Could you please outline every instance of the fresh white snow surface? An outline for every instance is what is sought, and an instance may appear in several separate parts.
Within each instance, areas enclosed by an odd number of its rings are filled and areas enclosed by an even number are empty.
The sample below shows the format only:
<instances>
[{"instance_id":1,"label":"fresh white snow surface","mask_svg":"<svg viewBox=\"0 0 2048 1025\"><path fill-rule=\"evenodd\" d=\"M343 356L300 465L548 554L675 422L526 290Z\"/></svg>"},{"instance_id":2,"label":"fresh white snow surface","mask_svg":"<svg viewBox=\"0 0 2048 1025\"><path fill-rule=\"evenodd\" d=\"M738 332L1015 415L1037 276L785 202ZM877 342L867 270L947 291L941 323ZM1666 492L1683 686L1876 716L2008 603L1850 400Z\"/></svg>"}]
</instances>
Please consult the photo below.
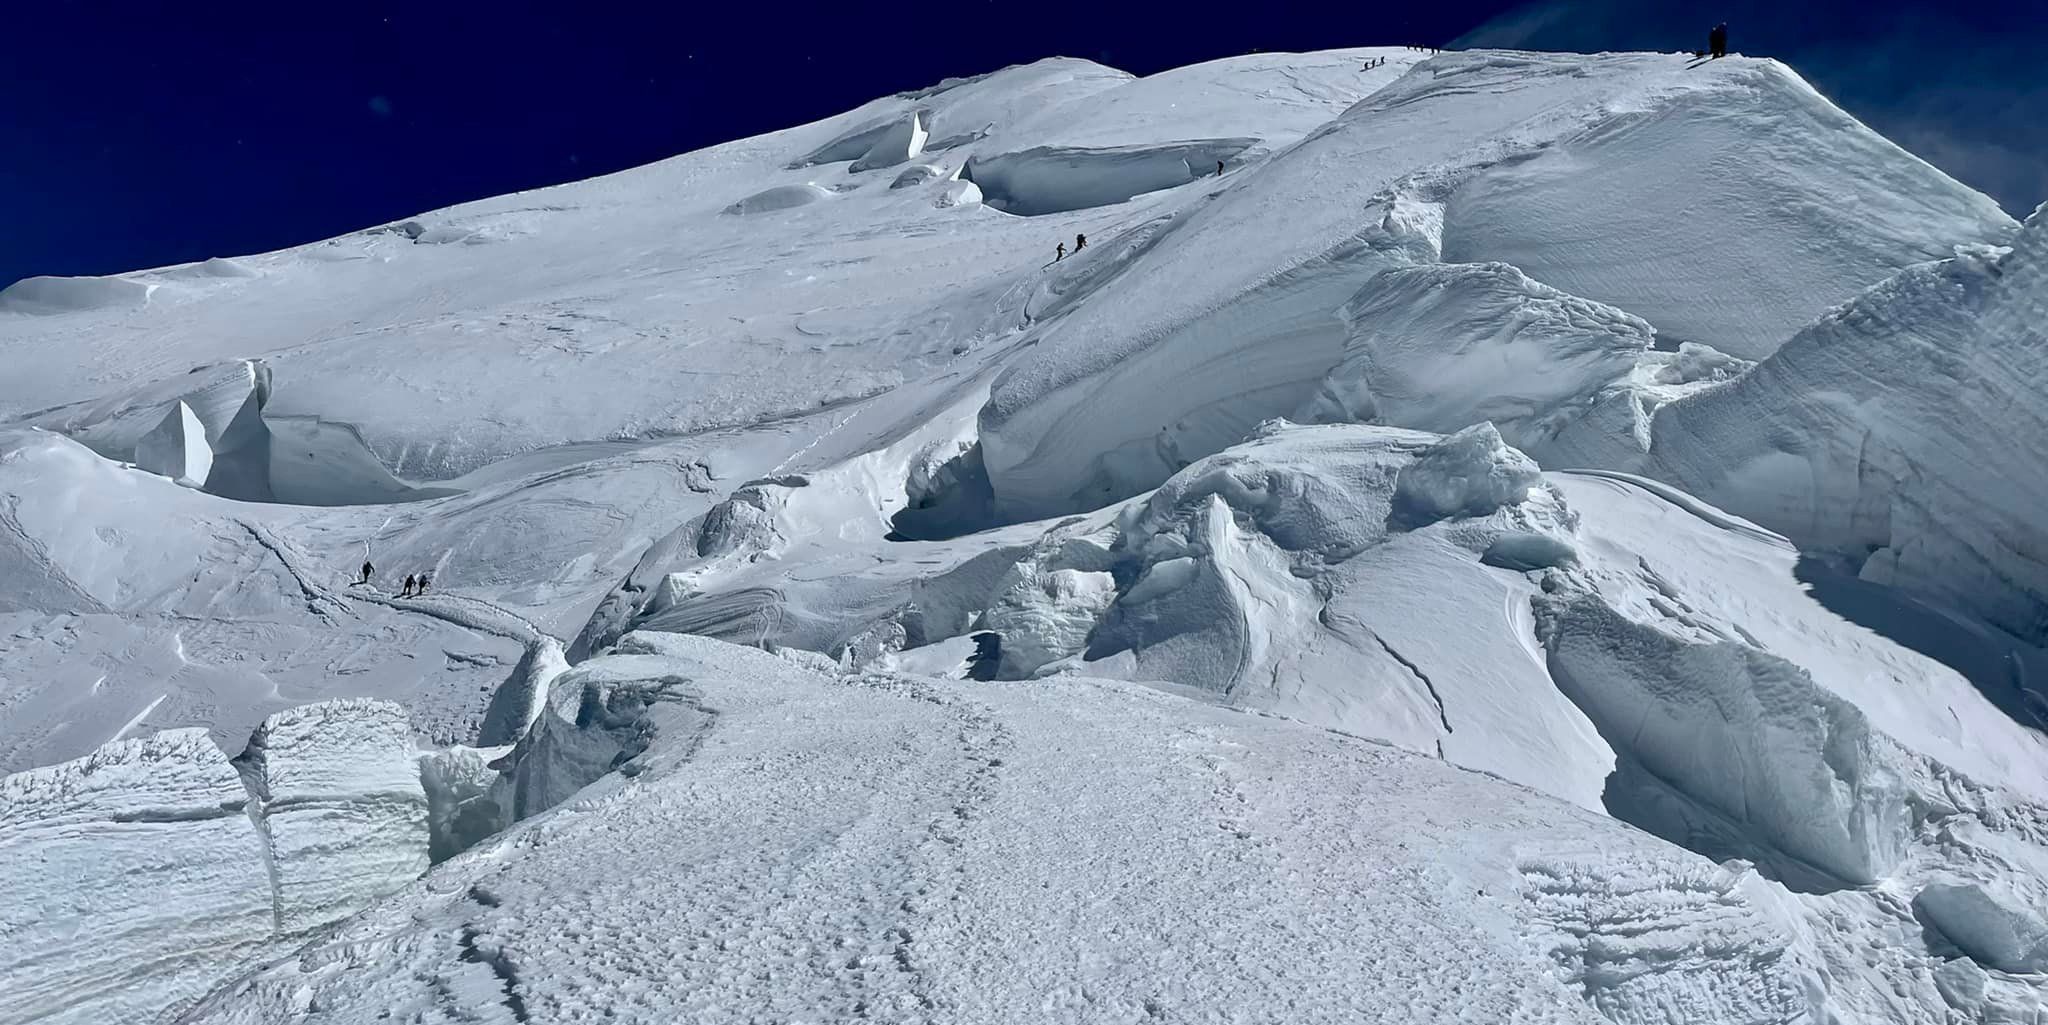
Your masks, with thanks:
<instances>
[{"instance_id":1,"label":"fresh white snow surface","mask_svg":"<svg viewBox=\"0 0 2048 1025\"><path fill-rule=\"evenodd\" d=\"M2048 742L2040 731L2046 611L2048 213L2024 224L1843 114L1775 61L1652 54L1423 53L1396 47L1249 55L1141 77L1058 58L876 100L844 115L588 181L467 204L297 248L94 279L28 278L0 295L0 1022L1381 1021L1708 1023L2028 1022L2048 1017Z\"/></svg>"}]
</instances>

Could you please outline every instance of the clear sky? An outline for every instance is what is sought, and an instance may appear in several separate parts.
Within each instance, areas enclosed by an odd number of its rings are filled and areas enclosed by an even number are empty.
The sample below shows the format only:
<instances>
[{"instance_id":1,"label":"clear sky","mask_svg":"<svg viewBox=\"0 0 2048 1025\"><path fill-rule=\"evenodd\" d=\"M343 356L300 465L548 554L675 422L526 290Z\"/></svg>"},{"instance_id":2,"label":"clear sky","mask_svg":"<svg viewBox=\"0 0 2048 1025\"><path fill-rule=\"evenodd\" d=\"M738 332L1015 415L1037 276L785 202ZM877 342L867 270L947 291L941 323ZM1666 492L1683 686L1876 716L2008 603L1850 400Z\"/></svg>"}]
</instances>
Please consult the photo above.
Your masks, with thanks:
<instances>
[{"instance_id":1,"label":"clear sky","mask_svg":"<svg viewBox=\"0 0 2048 1025\"><path fill-rule=\"evenodd\" d=\"M1086 57L1139 73L1245 52L1413 42L1585 50L1698 48L1713 21L1728 20L1734 50L1785 58L1856 115L2022 214L2048 195L2048 73L2036 50L2048 4L1913 4L1802 2L1645 3L1620 0L1541 2L1162 3L1149 0L956 0L950 3L546 4L456 2L297 4L99 2L13 4L0 32L0 284L33 274L105 273L284 247L479 197L600 174L835 113L883 94L1051 55Z\"/></svg>"}]
</instances>

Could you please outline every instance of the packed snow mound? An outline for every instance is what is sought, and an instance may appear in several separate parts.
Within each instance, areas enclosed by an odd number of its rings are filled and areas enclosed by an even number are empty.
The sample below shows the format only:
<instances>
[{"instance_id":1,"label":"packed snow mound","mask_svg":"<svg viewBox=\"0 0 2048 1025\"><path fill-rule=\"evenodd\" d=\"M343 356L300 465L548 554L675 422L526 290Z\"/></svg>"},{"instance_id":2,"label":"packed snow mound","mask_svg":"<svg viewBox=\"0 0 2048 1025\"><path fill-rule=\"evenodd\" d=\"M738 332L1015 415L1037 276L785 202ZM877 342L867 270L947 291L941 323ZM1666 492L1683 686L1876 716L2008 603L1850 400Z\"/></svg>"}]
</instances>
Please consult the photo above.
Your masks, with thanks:
<instances>
[{"instance_id":1,"label":"packed snow mound","mask_svg":"<svg viewBox=\"0 0 2048 1025\"><path fill-rule=\"evenodd\" d=\"M145 283L117 277L76 277L38 276L22 279L0 290L0 311L34 314L56 314L126 309L142 306L149 298L152 287Z\"/></svg>"},{"instance_id":2,"label":"packed snow mound","mask_svg":"<svg viewBox=\"0 0 2048 1025\"><path fill-rule=\"evenodd\" d=\"M1973 819L1944 822L1941 827L1943 844L1955 855L1914 898L1914 908L1968 957L1986 967L2014 973L2038 973L2048 970L2048 898L2048 863L2043 848L1987 828Z\"/></svg>"},{"instance_id":3,"label":"packed snow mound","mask_svg":"<svg viewBox=\"0 0 2048 1025\"><path fill-rule=\"evenodd\" d=\"M1995 205L1863 130L1777 65L1734 58L1688 72L1678 56L1472 53L1438 56L1416 67L1206 202L1186 207L1184 221L1106 290L1144 302L1088 302L1046 328L1037 345L998 380L981 415L981 438L997 506L1006 520L1036 518L1090 508L1155 486L1185 463L1228 446L1264 417L1297 414L1345 355L1346 329L1338 314L1384 271L1435 261L1505 261L1545 284L1641 317L1668 334L1667 343L1701 342L1738 356L1764 354L1810 316L1953 241L2000 241L2013 229ZM1479 217L1457 209L1460 183L1491 168L1552 167L1540 154L1570 151L1605 174L1663 183L1732 161L1731 180L1772 181L1754 200L1721 191L1728 223L1771 222L1770 229L1705 245L1685 228L1690 193L1664 191L1628 205L1632 235L1559 229L1574 217L1609 217L1609 190L1571 193L1577 205L1545 196L1525 204L1549 217L1529 239L1583 238L1627 255L1598 277L1573 277L1524 253L1481 249L1467 242L1524 213L1508 200ZM1670 307L1645 300L1667 294L1691 297L1685 310L1707 309L1700 282L1780 273L1798 288L1737 317L1670 320ZM1631 127L1653 122L1659 133L1719 135L1730 121L1778 141L1760 148L1728 144L1713 161L1673 146L1634 148ZM1817 213L1843 193L1871 197L1867 221L1848 211ZM1770 127L1779 118L1807 123L1820 140ZM1723 250L1742 262L1743 274L1716 272ZM1809 259L1817 248L1847 256ZM1734 299L1716 309L1752 309Z\"/></svg>"},{"instance_id":4,"label":"packed snow mound","mask_svg":"<svg viewBox=\"0 0 2048 1025\"><path fill-rule=\"evenodd\" d=\"M1504 506L1520 503L1541 478L1536 464L1525 455L1507 446L1492 423L1480 423L1447 437L1426 449L1413 463L1401 468L1393 497L1396 513L1415 523L1425 523L1448 517L1488 515Z\"/></svg>"},{"instance_id":5,"label":"packed snow mound","mask_svg":"<svg viewBox=\"0 0 2048 1025\"><path fill-rule=\"evenodd\" d=\"M1121 203L1141 194L1177 187L1203 177L1217 175L1224 164L1257 143L1255 138L1198 140L1160 145L1093 148L1045 147L969 159L960 176L979 187L989 207L1020 216L1039 216Z\"/></svg>"},{"instance_id":6,"label":"packed snow mound","mask_svg":"<svg viewBox=\"0 0 2048 1025\"><path fill-rule=\"evenodd\" d=\"M1338 313L1347 328L1344 359L1332 369L1299 419L1309 422L1373 422L1449 434L1481 421L1491 421L1508 441L1542 460L1541 444L1565 428L1597 392L1629 374L1654 341L1654 330L1639 318L1533 281L1513 266L1494 264L1432 264L1383 272Z\"/></svg>"},{"instance_id":7,"label":"packed snow mound","mask_svg":"<svg viewBox=\"0 0 2048 1025\"><path fill-rule=\"evenodd\" d=\"M1823 317L1738 381L1661 409L1654 422L1649 471L1727 509L1785 533L1803 547L1834 555L1865 580L1900 588L1983 618L2034 644L2048 639L2048 563L2040 514L2048 495L2048 407L2040 402L2048 376L2048 213L2036 211L2008 250L1965 246L1949 259L1909 269Z\"/></svg>"},{"instance_id":8,"label":"packed snow mound","mask_svg":"<svg viewBox=\"0 0 2048 1025\"><path fill-rule=\"evenodd\" d=\"M724 213L731 215L752 215L792 209L831 198L833 193L829 190L813 184L776 186L751 195L725 208Z\"/></svg>"},{"instance_id":9,"label":"packed snow mound","mask_svg":"<svg viewBox=\"0 0 2048 1025\"><path fill-rule=\"evenodd\" d=\"M188 487L203 487L208 478L213 462L213 453L206 439L206 429L188 404L179 399L159 425L136 442L135 462L141 469L164 476Z\"/></svg>"},{"instance_id":10,"label":"packed snow mound","mask_svg":"<svg viewBox=\"0 0 2048 1025\"><path fill-rule=\"evenodd\" d=\"M1675 351L1647 351L1640 354L1629 373L1595 392L1567 416L1552 422L1553 433L1529 447L1546 465L1561 467L1600 467L1625 470L1641 470L1652 444L1653 424L1657 410L1678 399L1711 390L1744 374L1754 363L1694 342L1681 342Z\"/></svg>"},{"instance_id":11,"label":"packed snow mound","mask_svg":"<svg viewBox=\"0 0 2048 1025\"><path fill-rule=\"evenodd\" d=\"M902 171L893 179L890 186L892 190L917 186L943 178L947 173L943 167L935 164L917 164Z\"/></svg>"},{"instance_id":12,"label":"packed snow mound","mask_svg":"<svg viewBox=\"0 0 2048 1025\"><path fill-rule=\"evenodd\" d=\"M486 854L455 858L422 886L209 999L191 1022L304 1022L320 1016L652 1021L785 1015L792 1006L818 1018L1074 1022L1154 1016L1204 1018L1226 1008L1287 1005L1296 1021L1514 1020L1535 1022L1656 1021L1657 1008L1774 1008L1784 1021L1823 1011L1829 980L1794 944L1780 909L1731 872L1592 815L1433 761L1293 723L1211 708L1126 685L1072 678L1006 688L911 678L836 678L774 656L694 638L634 636L590 668L619 678L686 679L692 699L717 712L698 734L658 734L629 780L612 775L568 809L516 827ZM1607 986L1604 958L1624 944L1672 970L1644 967ZM1628 929L1627 906L1657 908L1655 933ZM1076 959L1095 966L1084 987L1073 974ZM1555 951L1527 941L1556 934Z\"/></svg>"},{"instance_id":13,"label":"packed snow mound","mask_svg":"<svg viewBox=\"0 0 2048 1025\"><path fill-rule=\"evenodd\" d=\"M158 272L161 277L179 280L249 279L262 276L261 272L235 260L217 257Z\"/></svg>"}]
</instances>

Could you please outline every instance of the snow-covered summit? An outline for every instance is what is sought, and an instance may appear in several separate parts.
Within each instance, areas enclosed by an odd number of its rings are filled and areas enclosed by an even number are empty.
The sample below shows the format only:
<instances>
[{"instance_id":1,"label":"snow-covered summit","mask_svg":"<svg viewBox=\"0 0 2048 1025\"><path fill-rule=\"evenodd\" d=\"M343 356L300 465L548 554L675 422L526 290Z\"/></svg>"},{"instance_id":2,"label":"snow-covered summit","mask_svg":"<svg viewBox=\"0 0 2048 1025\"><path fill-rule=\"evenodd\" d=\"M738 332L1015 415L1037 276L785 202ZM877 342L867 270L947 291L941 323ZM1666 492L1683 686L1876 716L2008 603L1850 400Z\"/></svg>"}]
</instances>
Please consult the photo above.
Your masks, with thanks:
<instances>
[{"instance_id":1,"label":"snow-covered summit","mask_svg":"<svg viewBox=\"0 0 2048 1025\"><path fill-rule=\"evenodd\" d=\"M95 279L28 279L0 299L0 817L0 1024L108 1020L215 1022L612 1020L2008 1022L2048 1015L2048 745L2036 714L2048 596L2041 500L2048 214L2021 224L1858 123L1772 60L1361 49L1242 56L1143 77L1056 58L874 100L842 115L600 178L471 203L291 249Z\"/></svg>"}]
</instances>

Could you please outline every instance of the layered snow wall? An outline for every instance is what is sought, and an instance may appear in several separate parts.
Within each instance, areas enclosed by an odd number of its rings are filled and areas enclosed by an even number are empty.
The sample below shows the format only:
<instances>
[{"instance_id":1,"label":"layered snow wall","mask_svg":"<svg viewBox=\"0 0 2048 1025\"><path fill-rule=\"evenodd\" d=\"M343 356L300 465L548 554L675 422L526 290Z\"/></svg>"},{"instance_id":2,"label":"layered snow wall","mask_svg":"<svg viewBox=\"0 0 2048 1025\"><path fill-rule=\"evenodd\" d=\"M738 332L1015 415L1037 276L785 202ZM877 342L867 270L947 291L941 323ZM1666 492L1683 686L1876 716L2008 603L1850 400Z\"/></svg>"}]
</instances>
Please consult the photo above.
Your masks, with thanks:
<instances>
[{"instance_id":1,"label":"layered snow wall","mask_svg":"<svg viewBox=\"0 0 2048 1025\"><path fill-rule=\"evenodd\" d=\"M1736 383L1661 408L1654 422L1649 470L1708 501L1785 533L1803 547L1835 554L1868 581L1900 587L1977 615L2036 644L2048 638L2048 558L2044 553L2041 511L2048 502L2048 362L2048 215L2037 210L2009 248L1964 247L1949 259L1909 269L1822 317Z\"/></svg>"},{"instance_id":2,"label":"layered snow wall","mask_svg":"<svg viewBox=\"0 0 2048 1025\"><path fill-rule=\"evenodd\" d=\"M1014 215L1035 216L1116 204L1145 193L1176 187L1202 177L1216 175L1221 167L1258 142L1253 138L1196 140L1164 145L1094 148L1046 147L969 159L960 176L978 186L988 206Z\"/></svg>"},{"instance_id":3,"label":"layered snow wall","mask_svg":"<svg viewBox=\"0 0 2048 1025\"><path fill-rule=\"evenodd\" d=\"M113 742L84 758L0 778L0 980L0 1023L140 1021L201 995L239 960L254 956L275 931L273 891L240 778L201 728Z\"/></svg>"}]
</instances>

